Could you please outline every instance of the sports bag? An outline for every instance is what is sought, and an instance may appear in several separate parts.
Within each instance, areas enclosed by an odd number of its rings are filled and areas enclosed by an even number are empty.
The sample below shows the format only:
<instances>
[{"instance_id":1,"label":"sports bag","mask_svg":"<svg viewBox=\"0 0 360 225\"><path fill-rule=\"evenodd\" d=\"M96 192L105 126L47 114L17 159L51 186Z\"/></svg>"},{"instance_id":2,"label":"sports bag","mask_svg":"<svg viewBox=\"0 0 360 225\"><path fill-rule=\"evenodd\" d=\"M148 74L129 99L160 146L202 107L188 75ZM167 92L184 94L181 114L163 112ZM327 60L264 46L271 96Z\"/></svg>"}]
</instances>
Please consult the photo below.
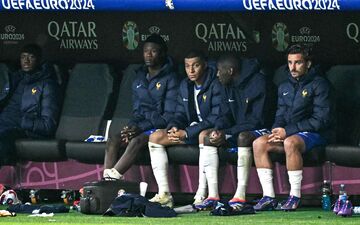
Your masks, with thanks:
<instances>
[{"instance_id":1,"label":"sports bag","mask_svg":"<svg viewBox=\"0 0 360 225\"><path fill-rule=\"evenodd\" d=\"M85 183L83 187L83 195L80 199L80 212L87 214L102 214L108 209L112 202L118 195L118 191L125 192L139 193L139 184L134 182L123 181L123 180L110 181L100 180L102 181L89 182Z\"/></svg>"}]
</instances>

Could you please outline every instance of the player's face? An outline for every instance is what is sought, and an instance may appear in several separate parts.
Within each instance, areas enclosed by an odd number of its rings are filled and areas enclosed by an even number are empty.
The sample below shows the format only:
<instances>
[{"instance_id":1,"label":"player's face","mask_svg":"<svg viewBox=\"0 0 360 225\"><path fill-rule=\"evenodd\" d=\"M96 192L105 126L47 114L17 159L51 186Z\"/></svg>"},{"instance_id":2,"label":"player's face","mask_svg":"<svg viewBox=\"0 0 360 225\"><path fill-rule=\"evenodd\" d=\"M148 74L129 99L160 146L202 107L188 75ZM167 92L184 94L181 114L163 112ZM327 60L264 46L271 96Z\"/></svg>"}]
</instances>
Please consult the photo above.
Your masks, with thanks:
<instances>
[{"instance_id":1,"label":"player's face","mask_svg":"<svg viewBox=\"0 0 360 225\"><path fill-rule=\"evenodd\" d=\"M37 59L35 55L30 53L28 53L24 52L20 54L20 59L21 69L26 72L28 72L34 70L36 68L38 60Z\"/></svg>"},{"instance_id":2,"label":"player's face","mask_svg":"<svg viewBox=\"0 0 360 225\"><path fill-rule=\"evenodd\" d=\"M304 59L303 55L299 53L300 54L289 54L288 57L288 64L289 70L293 78L298 79L307 73L309 68L310 68L311 62Z\"/></svg>"},{"instance_id":3,"label":"player's face","mask_svg":"<svg viewBox=\"0 0 360 225\"><path fill-rule=\"evenodd\" d=\"M232 69L225 65L221 63L218 63L217 66L217 76L219 80L223 85L227 85L231 82L232 78Z\"/></svg>"},{"instance_id":4,"label":"player's face","mask_svg":"<svg viewBox=\"0 0 360 225\"><path fill-rule=\"evenodd\" d=\"M194 58L185 58L185 70L189 79L194 82L199 83L201 83L203 76L205 72L206 67L206 63L199 58L200 57L196 57Z\"/></svg>"},{"instance_id":5,"label":"player's face","mask_svg":"<svg viewBox=\"0 0 360 225\"><path fill-rule=\"evenodd\" d=\"M143 54L145 65L149 67L155 67L161 65L161 46L155 43L148 42L144 44L143 50Z\"/></svg>"}]
</instances>

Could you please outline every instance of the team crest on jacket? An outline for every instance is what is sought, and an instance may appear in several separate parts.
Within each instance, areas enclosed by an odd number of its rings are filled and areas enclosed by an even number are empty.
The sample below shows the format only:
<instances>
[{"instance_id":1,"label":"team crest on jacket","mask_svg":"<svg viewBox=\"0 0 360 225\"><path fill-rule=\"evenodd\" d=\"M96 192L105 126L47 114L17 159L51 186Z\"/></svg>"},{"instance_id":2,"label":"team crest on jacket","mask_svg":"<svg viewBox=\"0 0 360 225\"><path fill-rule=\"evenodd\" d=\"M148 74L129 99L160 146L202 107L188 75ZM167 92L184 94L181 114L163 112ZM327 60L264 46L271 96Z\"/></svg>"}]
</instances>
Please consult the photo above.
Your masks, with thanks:
<instances>
[{"instance_id":1,"label":"team crest on jacket","mask_svg":"<svg viewBox=\"0 0 360 225\"><path fill-rule=\"evenodd\" d=\"M38 90L34 87L34 89L33 87L31 91L33 96L34 95L35 95L37 91Z\"/></svg>"},{"instance_id":2,"label":"team crest on jacket","mask_svg":"<svg viewBox=\"0 0 360 225\"><path fill-rule=\"evenodd\" d=\"M205 94L201 97L203 98L203 102L206 102L207 96Z\"/></svg>"},{"instance_id":3,"label":"team crest on jacket","mask_svg":"<svg viewBox=\"0 0 360 225\"><path fill-rule=\"evenodd\" d=\"M159 90L161 86L161 84L162 83L158 82L156 84L156 89Z\"/></svg>"},{"instance_id":4,"label":"team crest on jacket","mask_svg":"<svg viewBox=\"0 0 360 225\"><path fill-rule=\"evenodd\" d=\"M305 98L308 94L307 90L305 88L302 92L302 97Z\"/></svg>"}]
</instances>

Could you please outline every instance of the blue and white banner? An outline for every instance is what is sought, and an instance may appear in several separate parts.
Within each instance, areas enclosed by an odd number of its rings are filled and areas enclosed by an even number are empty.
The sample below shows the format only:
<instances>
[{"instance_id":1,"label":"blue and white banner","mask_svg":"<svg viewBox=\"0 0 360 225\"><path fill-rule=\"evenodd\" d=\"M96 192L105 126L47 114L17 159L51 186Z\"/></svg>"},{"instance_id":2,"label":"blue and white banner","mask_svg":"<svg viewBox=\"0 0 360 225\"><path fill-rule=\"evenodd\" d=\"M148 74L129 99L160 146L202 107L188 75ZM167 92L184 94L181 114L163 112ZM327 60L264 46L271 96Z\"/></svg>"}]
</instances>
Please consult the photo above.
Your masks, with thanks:
<instances>
[{"instance_id":1,"label":"blue and white banner","mask_svg":"<svg viewBox=\"0 0 360 225\"><path fill-rule=\"evenodd\" d=\"M0 11L48 10L52 11L56 10L75 11L159 11L163 11L167 10L172 11L351 11L360 10L360 0L220 0L136 0L0 0Z\"/></svg>"}]
</instances>

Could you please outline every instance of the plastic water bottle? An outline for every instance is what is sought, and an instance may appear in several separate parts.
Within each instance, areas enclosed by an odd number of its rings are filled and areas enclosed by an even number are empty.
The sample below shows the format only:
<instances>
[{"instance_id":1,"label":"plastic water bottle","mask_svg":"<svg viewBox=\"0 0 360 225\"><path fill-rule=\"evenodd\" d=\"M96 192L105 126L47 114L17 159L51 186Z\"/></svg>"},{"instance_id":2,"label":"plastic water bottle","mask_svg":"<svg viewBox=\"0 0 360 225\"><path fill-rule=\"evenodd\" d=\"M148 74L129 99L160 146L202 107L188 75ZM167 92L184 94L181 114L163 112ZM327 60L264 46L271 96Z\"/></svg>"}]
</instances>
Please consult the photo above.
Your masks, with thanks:
<instances>
[{"instance_id":1,"label":"plastic water bottle","mask_svg":"<svg viewBox=\"0 0 360 225\"><path fill-rule=\"evenodd\" d=\"M346 202L347 198L348 198L347 193L345 190L345 186L344 184L340 184L339 196L339 200L341 200L343 204Z\"/></svg>"},{"instance_id":2,"label":"plastic water bottle","mask_svg":"<svg viewBox=\"0 0 360 225\"><path fill-rule=\"evenodd\" d=\"M360 214L360 206L357 206L353 208L353 213L356 214Z\"/></svg>"},{"instance_id":3,"label":"plastic water bottle","mask_svg":"<svg viewBox=\"0 0 360 225\"><path fill-rule=\"evenodd\" d=\"M331 186L329 181L328 180L324 180L322 190L322 209L326 211L330 211L331 209L331 200L330 196L331 192Z\"/></svg>"}]
</instances>

